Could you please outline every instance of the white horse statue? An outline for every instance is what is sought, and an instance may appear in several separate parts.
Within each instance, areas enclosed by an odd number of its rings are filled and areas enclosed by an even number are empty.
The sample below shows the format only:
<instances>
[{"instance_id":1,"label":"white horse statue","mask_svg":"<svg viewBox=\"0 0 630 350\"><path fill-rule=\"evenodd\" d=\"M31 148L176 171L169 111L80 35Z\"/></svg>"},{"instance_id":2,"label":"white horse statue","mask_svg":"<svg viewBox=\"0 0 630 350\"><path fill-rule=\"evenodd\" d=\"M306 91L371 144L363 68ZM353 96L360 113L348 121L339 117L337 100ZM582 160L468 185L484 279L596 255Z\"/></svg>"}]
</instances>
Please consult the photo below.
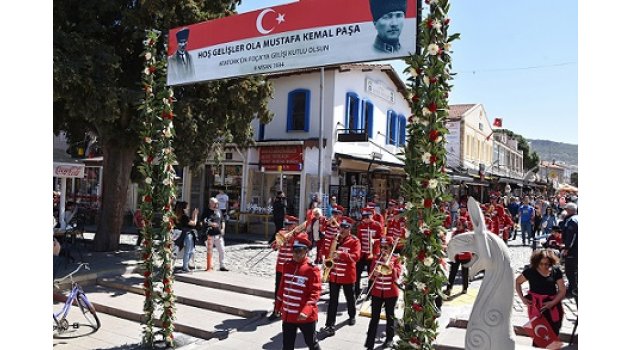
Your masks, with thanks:
<instances>
[{"instance_id":1,"label":"white horse statue","mask_svg":"<svg viewBox=\"0 0 630 350\"><path fill-rule=\"evenodd\" d=\"M487 230L483 214L478 203L471 196L468 201L468 208L474 227L474 231L456 235L448 243L447 252L449 259L454 260L456 254L467 251L473 252L473 259L464 266L470 267L470 274L471 278L481 271L485 271L483 280L472 310L467 327L465 345L465 350L515 350L515 335L511 321L511 317L514 294L514 274L510 264L509 253L506 245L501 238Z\"/></svg>"}]
</instances>

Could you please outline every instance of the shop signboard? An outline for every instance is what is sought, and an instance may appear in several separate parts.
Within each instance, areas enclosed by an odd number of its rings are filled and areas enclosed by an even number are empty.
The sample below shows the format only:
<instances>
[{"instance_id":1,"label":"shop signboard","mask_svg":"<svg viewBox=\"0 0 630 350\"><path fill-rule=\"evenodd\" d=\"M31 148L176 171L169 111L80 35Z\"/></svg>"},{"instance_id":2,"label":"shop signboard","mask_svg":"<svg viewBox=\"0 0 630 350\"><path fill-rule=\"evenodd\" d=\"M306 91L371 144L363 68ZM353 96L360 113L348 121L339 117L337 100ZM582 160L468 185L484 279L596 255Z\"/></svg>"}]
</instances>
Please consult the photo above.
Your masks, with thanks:
<instances>
[{"instance_id":1,"label":"shop signboard","mask_svg":"<svg viewBox=\"0 0 630 350\"><path fill-rule=\"evenodd\" d=\"M53 162L53 177L66 178L83 178L84 176L85 167L83 164L65 163L59 163Z\"/></svg>"},{"instance_id":2,"label":"shop signboard","mask_svg":"<svg viewBox=\"0 0 630 350\"><path fill-rule=\"evenodd\" d=\"M417 0L370 1L366 0L319 0L294 2L171 29L168 38L168 71L167 80L169 85L176 85L256 74L260 74L346 63L389 60L408 56L416 50L416 24Z\"/></svg>"},{"instance_id":3,"label":"shop signboard","mask_svg":"<svg viewBox=\"0 0 630 350\"><path fill-rule=\"evenodd\" d=\"M271 171L301 171L303 162L303 145L289 145L287 146L264 146L259 148L259 161L260 165Z\"/></svg>"}]
</instances>

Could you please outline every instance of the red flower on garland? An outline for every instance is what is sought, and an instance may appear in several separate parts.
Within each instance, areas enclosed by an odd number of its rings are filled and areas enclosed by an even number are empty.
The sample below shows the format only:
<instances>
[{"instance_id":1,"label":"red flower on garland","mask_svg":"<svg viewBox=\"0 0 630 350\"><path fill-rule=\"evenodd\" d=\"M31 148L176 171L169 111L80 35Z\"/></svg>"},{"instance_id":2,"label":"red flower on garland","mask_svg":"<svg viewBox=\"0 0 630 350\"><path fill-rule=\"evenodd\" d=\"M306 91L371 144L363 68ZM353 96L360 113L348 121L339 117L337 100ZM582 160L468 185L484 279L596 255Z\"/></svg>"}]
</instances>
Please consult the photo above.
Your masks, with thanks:
<instances>
[{"instance_id":1,"label":"red flower on garland","mask_svg":"<svg viewBox=\"0 0 630 350\"><path fill-rule=\"evenodd\" d=\"M412 307L416 312L420 312L423 311L423 307L419 304L417 303L413 303Z\"/></svg>"},{"instance_id":2,"label":"red flower on garland","mask_svg":"<svg viewBox=\"0 0 630 350\"><path fill-rule=\"evenodd\" d=\"M421 183L423 188L427 188L429 183L428 180L425 179L424 181L423 179Z\"/></svg>"},{"instance_id":3,"label":"red flower on garland","mask_svg":"<svg viewBox=\"0 0 630 350\"><path fill-rule=\"evenodd\" d=\"M170 287L165 287L164 290L165 293L171 293L171 291Z\"/></svg>"},{"instance_id":4,"label":"red flower on garland","mask_svg":"<svg viewBox=\"0 0 630 350\"><path fill-rule=\"evenodd\" d=\"M418 252L417 259L420 261L424 261L424 260L426 257L426 253L422 250Z\"/></svg>"},{"instance_id":5,"label":"red flower on garland","mask_svg":"<svg viewBox=\"0 0 630 350\"><path fill-rule=\"evenodd\" d=\"M416 94L414 94L412 98L413 103L414 102L418 102L420 99L418 95Z\"/></svg>"},{"instance_id":6,"label":"red flower on garland","mask_svg":"<svg viewBox=\"0 0 630 350\"><path fill-rule=\"evenodd\" d=\"M428 108L430 112L435 113L437 110L437 104L435 102L431 102L427 107Z\"/></svg>"},{"instance_id":7,"label":"red flower on garland","mask_svg":"<svg viewBox=\"0 0 630 350\"><path fill-rule=\"evenodd\" d=\"M423 204L424 208L431 208L432 204L432 199L430 198L425 198Z\"/></svg>"},{"instance_id":8,"label":"red flower on garland","mask_svg":"<svg viewBox=\"0 0 630 350\"><path fill-rule=\"evenodd\" d=\"M149 195L145 195L143 199L144 202L148 203L152 202L152 197Z\"/></svg>"},{"instance_id":9,"label":"red flower on garland","mask_svg":"<svg viewBox=\"0 0 630 350\"><path fill-rule=\"evenodd\" d=\"M447 19L444 19L443 23L444 25L448 25L450 22L450 18L445 18Z\"/></svg>"},{"instance_id":10,"label":"red flower on garland","mask_svg":"<svg viewBox=\"0 0 630 350\"><path fill-rule=\"evenodd\" d=\"M436 142L436 141L440 135L439 131L435 130L431 130L429 133L429 140L432 142Z\"/></svg>"},{"instance_id":11,"label":"red flower on garland","mask_svg":"<svg viewBox=\"0 0 630 350\"><path fill-rule=\"evenodd\" d=\"M173 111L165 111L162 113L162 117L165 119L172 120L174 116L175 115L171 112Z\"/></svg>"},{"instance_id":12,"label":"red flower on garland","mask_svg":"<svg viewBox=\"0 0 630 350\"><path fill-rule=\"evenodd\" d=\"M431 236L431 230L427 229L423 231L424 235L428 237Z\"/></svg>"},{"instance_id":13,"label":"red flower on garland","mask_svg":"<svg viewBox=\"0 0 630 350\"><path fill-rule=\"evenodd\" d=\"M150 270L149 272L148 270L144 272L144 277L148 277L147 278L151 275Z\"/></svg>"},{"instance_id":14,"label":"red flower on garland","mask_svg":"<svg viewBox=\"0 0 630 350\"><path fill-rule=\"evenodd\" d=\"M431 164L435 164L437 161L437 157L435 155L431 155L430 158L430 162Z\"/></svg>"},{"instance_id":15,"label":"red flower on garland","mask_svg":"<svg viewBox=\"0 0 630 350\"><path fill-rule=\"evenodd\" d=\"M144 283L144 287L147 288L149 288L150 284L150 283L147 279Z\"/></svg>"},{"instance_id":16,"label":"red flower on garland","mask_svg":"<svg viewBox=\"0 0 630 350\"><path fill-rule=\"evenodd\" d=\"M164 278L163 281L163 283L165 286L169 284L170 282L171 281L167 278Z\"/></svg>"},{"instance_id":17,"label":"red flower on garland","mask_svg":"<svg viewBox=\"0 0 630 350\"><path fill-rule=\"evenodd\" d=\"M426 27L429 29L431 29L433 26L433 19L428 19L426 23Z\"/></svg>"},{"instance_id":18,"label":"red flower on garland","mask_svg":"<svg viewBox=\"0 0 630 350\"><path fill-rule=\"evenodd\" d=\"M167 203L164 207L164 211L170 211L170 205L168 204Z\"/></svg>"},{"instance_id":19,"label":"red flower on garland","mask_svg":"<svg viewBox=\"0 0 630 350\"><path fill-rule=\"evenodd\" d=\"M438 79L437 77L433 76L429 78L430 83L433 84L437 83Z\"/></svg>"},{"instance_id":20,"label":"red flower on garland","mask_svg":"<svg viewBox=\"0 0 630 350\"><path fill-rule=\"evenodd\" d=\"M416 336L415 336L411 337L411 338L409 342L412 344L416 345L420 345L419 340Z\"/></svg>"},{"instance_id":21,"label":"red flower on garland","mask_svg":"<svg viewBox=\"0 0 630 350\"><path fill-rule=\"evenodd\" d=\"M158 69L154 66L150 66L149 68L149 72L152 73L153 73Z\"/></svg>"}]
</instances>

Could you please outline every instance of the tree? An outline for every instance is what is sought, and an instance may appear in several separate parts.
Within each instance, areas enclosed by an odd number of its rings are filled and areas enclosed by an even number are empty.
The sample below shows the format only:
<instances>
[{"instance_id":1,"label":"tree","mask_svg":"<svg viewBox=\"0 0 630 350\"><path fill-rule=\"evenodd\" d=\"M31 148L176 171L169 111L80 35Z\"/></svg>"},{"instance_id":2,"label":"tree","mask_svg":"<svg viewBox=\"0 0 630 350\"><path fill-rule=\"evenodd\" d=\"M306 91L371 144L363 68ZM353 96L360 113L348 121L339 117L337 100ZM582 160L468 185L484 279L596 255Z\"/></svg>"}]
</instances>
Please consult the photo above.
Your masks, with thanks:
<instances>
[{"instance_id":1,"label":"tree","mask_svg":"<svg viewBox=\"0 0 630 350\"><path fill-rule=\"evenodd\" d=\"M576 186L574 187L579 187L578 184L578 172L573 172L572 174L571 172L570 179L571 185Z\"/></svg>"},{"instance_id":2,"label":"tree","mask_svg":"<svg viewBox=\"0 0 630 350\"><path fill-rule=\"evenodd\" d=\"M507 129L503 129L501 130L496 130L495 133L503 133L507 135L511 138L517 140L518 144L517 148L523 151L523 167L525 170L534 168L536 166L540 163L539 155L535 152L531 152L529 144L525 138L519 134L517 134ZM533 171L538 173L538 170Z\"/></svg>"},{"instance_id":3,"label":"tree","mask_svg":"<svg viewBox=\"0 0 630 350\"><path fill-rule=\"evenodd\" d=\"M110 1L88 0L66 0L53 3L53 43L54 131L67 130L70 140L83 139L85 131L96 133L103 151L103 195L94 247L95 251L109 251L117 249L123 217L123 211L132 168L138 147L140 122L138 104L143 93L140 83L143 61L141 55L146 28L165 31L171 28L226 16L233 14L240 0L209 0L205 1L185 0L175 2L160 0L114 0ZM217 140L245 145L252 139L251 120L257 116L265 124L273 118L266 105L273 90L259 75L245 78L216 81L175 88L175 150L180 165L198 166L207 158L211 147Z\"/></svg>"}]
</instances>

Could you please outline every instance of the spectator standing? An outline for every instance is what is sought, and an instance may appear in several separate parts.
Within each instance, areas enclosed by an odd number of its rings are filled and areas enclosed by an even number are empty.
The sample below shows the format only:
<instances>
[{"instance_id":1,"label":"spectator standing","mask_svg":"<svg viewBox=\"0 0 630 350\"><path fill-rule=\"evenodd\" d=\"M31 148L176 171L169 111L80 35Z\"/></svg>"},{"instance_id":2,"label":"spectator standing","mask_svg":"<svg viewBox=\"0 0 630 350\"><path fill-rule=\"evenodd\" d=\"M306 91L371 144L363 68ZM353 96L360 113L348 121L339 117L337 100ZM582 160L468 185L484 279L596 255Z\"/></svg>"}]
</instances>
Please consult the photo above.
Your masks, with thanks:
<instances>
[{"instance_id":1,"label":"spectator standing","mask_svg":"<svg viewBox=\"0 0 630 350\"><path fill-rule=\"evenodd\" d=\"M567 214L564 220L561 224L562 232L562 238L565 244L562 254L564 258L565 267L565 271L568 281L568 289L567 293L569 296L573 296L577 293L578 283L578 217L577 212L578 206L574 203L566 203L565 208Z\"/></svg>"},{"instance_id":2,"label":"spectator standing","mask_svg":"<svg viewBox=\"0 0 630 350\"><path fill-rule=\"evenodd\" d=\"M459 214L459 209L460 207L458 201L454 198L453 198L450 203L449 208L451 220L451 227L449 228L453 228L457 226L457 222Z\"/></svg>"},{"instance_id":3,"label":"spectator standing","mask_svg":"<svg viewBox=\"0 0 630 350\"><path fill-rule=\"evenodd\" d=\"M219 201L214 197L210 197L208 207L204 213L204 223L208 226L207 233L211 241L207 249L212 250L215 245L219 253L220 271L229 271L225 266L225 245L224 241L225 229L225 218L222 212L218 207Z\"/></svg>"},{"instance_id":4,"label":"spectator standing","mask_svg":"<svg viewBox=\"0 0 630 350\"><path fill-rule=\"evenodd\" d=\"M523 200L523 204L519 206L518 216L519 216L521 232L522 234L522 245L525 246L528 244L528 240L533 240L533 231L534 209L529 203L529 199L526 195Z\"/></svg>"},{"instance_id":5,"label":"spectator standing","mask_svg":"<svg viewBox=\"0 0 630 350\"><path fill-rule=\"evenodd\" d=\"M515 284L516 291L522 302L527 306L529 319L542 315L548 321L556 335L558 335L562 324L563 313L564 314L561 302L565 295L566 291L564 283L562 271L557 267L558 259L552 251L543 249L535 251L530 258L530 266L525 269L517 278ZM527 280L529 284L528 295L524 297L521 285Z\"/></svg>"},{"instance_id":6,"label":"spectator standing","mask_svg":"<svg viewBox=\"0 0 630 350\"><path fill-rule=\"evenodd\" d=\"M190 272L189 265L190 260L193 256L195 242L194 242L198 216L199 210L195 207L190 218L188 215L188 202L183 201L176 204L175 209L175 227L181 231L181 233L174 243L180 250L184 248L183 263L182 268L184 272Z\"/></svg>"},{"instance_id":7,"label":"spectator standing","mask_svg":"<svg viewBox=\"0 0 630 350\"><path fill-rule=\"evenodd\" d=\"M510 214L513 222L515 223L517 222L519 207L520 207L520 203L518 202L516 197L510 197L510 202L507 207L508 211ZM510 236L510 240L516 239L516 225L514 225L514 227L512 231Z\"/></svg>"},{"instance_id":8,"label":"spectator standing","mask_svg":"<svg viewBox=\"0 0 630 350\"><path fill-rule=\"evenodd\" d=\"M219 192L216 197L218 201L218 208L222 213L224 218L227 218L227 212L229 205L229 197L223 190L219 190Z\"/></svg>"},{"instance_id":9,"label":"spectator standing","mask_svg":"<svg viewBox=\"0 0 630 350\"><path fill-rule=\"evenodd\" d=\"M275 227L275 233L278 233L284 226L284 222L286 214L286 197L283 191L278 191L273 203L272 207L273 219ZM269 243L273 242L275 239L275 235L270 238Z\"/></svg>"},{"instance_id":10,"label":"spectator standing","mask_svg":"<svg viewBox=\"0 0 630 350\"><path fill-rule=\"evenodd\" d=\"M551 206L547 206L546 211L542 219L542 224L543 235L547 235L551 232L552 228L552 227L557 225L557 220L555 214L553 213L553 209Z\"/></svg>"}]
</instances>

